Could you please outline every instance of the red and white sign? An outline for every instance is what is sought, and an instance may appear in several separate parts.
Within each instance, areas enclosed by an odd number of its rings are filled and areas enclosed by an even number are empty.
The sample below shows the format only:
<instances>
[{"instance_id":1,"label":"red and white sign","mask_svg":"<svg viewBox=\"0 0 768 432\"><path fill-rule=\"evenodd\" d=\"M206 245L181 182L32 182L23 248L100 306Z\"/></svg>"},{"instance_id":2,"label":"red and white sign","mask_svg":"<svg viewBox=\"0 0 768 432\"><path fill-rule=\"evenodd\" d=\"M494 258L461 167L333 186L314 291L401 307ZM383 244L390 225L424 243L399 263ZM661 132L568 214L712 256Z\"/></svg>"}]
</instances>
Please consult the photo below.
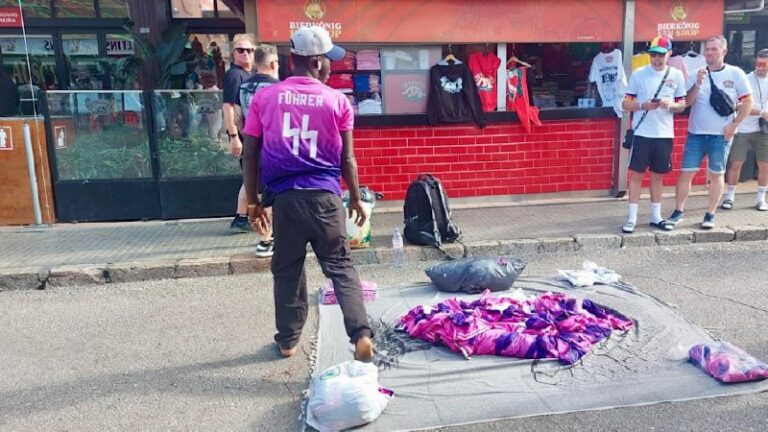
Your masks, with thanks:
<instances>
[{"instance_id":1,"label":"red and white sign","mask_svg":"<svg viewBox=\"0 0 768 432\"><path fill-rule=\"evenodd\" d=\"M0 151L7 150L13 150L13 145L12 128L9 126L2 126L0 129Z\"/></svg>"},{"instance_id":2,"label":"red and white sign","mask_svg":"<svg viewBox=\"0 0 768 432\"><path fill-rule=\"evenodd\" d=\"M23 19L18 8L8 7L0 8L0 27L6 27L17 28L22 27L23 23Z\"/></svg>"}]
</instances>

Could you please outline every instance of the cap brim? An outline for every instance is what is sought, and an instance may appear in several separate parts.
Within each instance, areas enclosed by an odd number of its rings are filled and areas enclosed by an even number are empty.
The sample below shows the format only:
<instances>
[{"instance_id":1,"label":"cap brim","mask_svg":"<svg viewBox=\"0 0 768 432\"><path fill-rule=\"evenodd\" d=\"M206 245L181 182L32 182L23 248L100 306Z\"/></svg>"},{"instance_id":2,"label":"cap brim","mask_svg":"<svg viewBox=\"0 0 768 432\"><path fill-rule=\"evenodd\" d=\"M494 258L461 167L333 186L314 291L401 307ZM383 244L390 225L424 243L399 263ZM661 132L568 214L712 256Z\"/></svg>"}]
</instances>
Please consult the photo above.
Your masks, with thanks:
<instances>
[{"instance_id":1,"label":"cap brim","mask_svg":"<svg viewBox=\"0 0 768 432\"><path fill-rule=\"evenodd\" d=\"M653 52L657 53L666 54L668 51L668 49L662 47L656 46L658 47L653 47L648 50L649 52Z\"/></svg>"},{"instance_id":2,"label":"cap brim","mask_svg":"<svg viewBox=\"0 0 768 432\"><path fill-rule=\"evenodd\" d=\"M332 61L339 61L344 59L346 53L345 49L335 45L333 45L332 49L327 53L324 55Z\"/></svg>"}]
</instances>

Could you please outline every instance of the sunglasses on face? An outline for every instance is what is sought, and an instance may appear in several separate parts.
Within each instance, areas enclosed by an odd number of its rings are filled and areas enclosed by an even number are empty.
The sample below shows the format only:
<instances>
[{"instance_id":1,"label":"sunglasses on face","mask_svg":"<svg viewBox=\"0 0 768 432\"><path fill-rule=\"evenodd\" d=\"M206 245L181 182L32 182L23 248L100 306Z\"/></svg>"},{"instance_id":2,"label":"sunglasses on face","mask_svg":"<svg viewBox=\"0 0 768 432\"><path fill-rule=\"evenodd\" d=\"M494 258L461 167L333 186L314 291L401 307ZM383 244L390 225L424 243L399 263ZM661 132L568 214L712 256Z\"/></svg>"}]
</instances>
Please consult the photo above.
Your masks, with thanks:
<instances>
[{"instance_id":1,"label":"sunglasses on face","mask_svg":"<svg viewBox=\"0 0 768 432\"><path fill-rule=\"evenodd\" d=\"M237 47L233 49L238 53L241 54L246 53L252 54L255 50L254 48L247 48Z\"/></svg>"},{"instance_id":2,"label":"sunglasses on face","mask_svg":"<svg viewBox=\"0 0 768 432\"><path fill-rule=\"evenodd\" d=\"M650 52L650 57L661 57L665 56L665 54L656 52Z\"/></svg>"}]
</instances>

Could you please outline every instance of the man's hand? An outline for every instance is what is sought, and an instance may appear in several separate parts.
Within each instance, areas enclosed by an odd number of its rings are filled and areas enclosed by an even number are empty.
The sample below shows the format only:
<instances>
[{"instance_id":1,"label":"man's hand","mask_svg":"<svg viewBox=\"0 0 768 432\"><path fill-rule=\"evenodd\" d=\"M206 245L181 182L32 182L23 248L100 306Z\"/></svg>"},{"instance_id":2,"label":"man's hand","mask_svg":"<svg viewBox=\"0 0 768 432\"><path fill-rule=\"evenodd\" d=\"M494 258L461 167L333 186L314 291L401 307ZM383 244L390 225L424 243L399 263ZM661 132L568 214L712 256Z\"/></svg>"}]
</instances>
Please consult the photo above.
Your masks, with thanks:
<instances>
[{"instance_id":1,"label":"man's hand","mask_svg":"<svg viewBox=\"0 0 768 432\"><path fill-rule=\"evenodd\" d=\"M668 110L673 103L673 100L668 98L662 98L659 103L659 107L663 109Z\"/></svg>"},{"instance_id":2,"label":"man's hand","mask_svg":"<svg viewBox=\"0 0 768 432\"><path fill-rule=\"evenodd\" d=\"M699 87L703 84L704 80L706 77L708 72L706 68L703 68L698 70L696 77L696 83Z\"/></svg>"},{"instance_id":3,"label":"man's hand","mask_svg":"<svg viewBox=\"0 0 768 432\"><path fill-rule=\"evenodd\" d=\"M660 104L660 102L653 102L649 100L647 101L642 103L641 105L641 109L648 111L653 110L659 108Z\"/></svg>"},{"instance_id":4,"label":"man's hand","mask_svg":"<svg viewBox=\"0 0 768 432\"><path fill-rule=\"evenodd\" d=\"M265 208L260 205L248 205L248 220L255 232L259 234L264 234L268 228L271 221L267 213Z\"/></svg>"},{"instance_id":5,"label":"man's hand","mask_svg":"<svg viewBox=\"0 0 768 432\"><path fill-rule=\"evenodd\" d=\"M230 152L233 156L237 157L241 157L243 149L243 144L240 139L239 136L235 136L230 139Z\"/></svg>"},{"instance_id":6,"label":"man's hand","mask_svg":"<svg viewBox=\"0 0 768 432\"><path fill-rule=\"evenodd\" d=\"M723 131L726 142L730 141L733 137L735 134L738 125L732 122L725 126Z\"/></svg>"},{"instance_id":7,"label":"man's hand","mask_svg":"<svg viewBox=\"0 0 768 432\"><path fill-rule=\"evenodd\" d=\"M359 200L350 200L348 206L348 214L350 219L354 219L355 224L359 227L363 226L368 217L363 206L362 201L358 199Z\"/></svg>"},{"instance_id":8,"label":"man's hand","mask_svg":"<svg viewBox=\"0 0 768 432\"><path fill-rule=\"evenodd\" d=\"M768 121L768 110L763 110L760 115L760 117L767 121Z\"/></svg>"}]
</instances>

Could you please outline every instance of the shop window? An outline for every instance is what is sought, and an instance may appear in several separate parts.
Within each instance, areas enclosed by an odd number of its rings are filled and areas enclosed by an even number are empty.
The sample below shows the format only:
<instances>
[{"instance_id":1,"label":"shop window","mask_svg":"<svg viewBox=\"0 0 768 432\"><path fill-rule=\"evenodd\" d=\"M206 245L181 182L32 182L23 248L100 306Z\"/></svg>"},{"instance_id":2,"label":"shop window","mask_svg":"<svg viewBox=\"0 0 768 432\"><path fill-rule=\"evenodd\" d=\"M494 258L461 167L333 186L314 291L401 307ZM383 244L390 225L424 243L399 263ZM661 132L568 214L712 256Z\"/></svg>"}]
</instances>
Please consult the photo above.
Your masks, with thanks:
<instances>
[{"instance_id":1,"label":"shop window","mask_svg":"<svg viewBox=\"0 0 768 432\"><path fill-rule=\"evenodd\" d=\"M190 34L189 37L190 46L195 55L193 60L188 62L187 75L185 78L184 87L189 90L200 89L208 89L212 87L223 88L223 77L230 63L229 40L227 34Z\"/></svg>"},{"instance_id":2,"label":"shop window","mask_svg":"<svg viewBox=\"0 0 768 432\"><path fill-rule=\"evenodd\" d=\"M62 37L63 50L66 61L69 78L69 88L73 90L100 90L103 86L103 69L99 54L98 40L96 34L64 34Z\"/></svg>"},{"instance_id":3,"label":"shop window","mask_svg":"<svg viewBox=\"0 0 768 432\"><path fill-rule=\"evenodd\" d=\"M40 106L35 104L39 102L39 91L44 90L53 90L59 88L56 72L56 66L53 40L51 35L28 35L27 44L29 51L29 66L28 66L24 39L22 35L2 35L0 39L0 48L3 54L3 68L12 78L18 87L21 99L19 113L26 115L31 115L36 111L41 113Z\"/></svg>"},{"instance_id":4,"label":"shop window","mask_svg":"<svg viewBox=\"0 0 768 432\"><path fill-rule=\"evenodd\" d=\"M140 71L140 65L135 56L135 48L134 43L130 35L124 34L106 34L106 54L111 71L110 78L111 89L118 90L133 90L140 89L138 78Z\"/></svg>"},{"instance_id":5,"label":"shop window","mask_svg":"<svg viewBox=\"0 0 768 432\"><path fill-rule=\"evenodd\" d=\"M54 4L55 16L58 18L89 18L96 17L96 13L94 0L63 0L61 1L55 1Z\"/></svg>"},{"instance_id":6,"label":"shop window","mask_svg":"<svg viewBox=\"0 0 768 432\"><path fill-rule=\"evenodd\" d=\"M51 127L56 153L56 168L59 180L83 180L148 178L152 176L148 133L144 119L146 109L141 105L141 91L102 92L92 91L59 91L49 93L48 101L50 113L55 114L51 121Z\"/></svg>"},{"instance_id":7,"label":"shop window","mask_svg":"<svg viewBox=\"0 0 768 432\"><path fill-rule=\"evenodd\" d=\"M215 0L171 0L172 17L181 19L198 18L234 17L234 14L223 2ZM218 16L215 14L218 9Z\"/></svg>"},{"instance_id":8,"label":"shop window","mask_svg":"<svg viewBox=\"0 0 768 432\"><path fill-rule=\"evenodd\" d=\"M125 18L129 17L128 3L127 0L99 0L99 13L102 18Z\"/></svg>"},{"instance_id":9,"label":"shop window","mask_svg":"<svg viewBox=\"0 0 768 432\"><path fill-rule=\"evenodd\" d=\"M159 153L160 175L164 178L180 178L239 175L240 171L237 160L231 157L228 141L222 127L222 115L221 110L222 92L215 90L198 90L170 91L158 90L153 93L153 110L155 118L157 144Z\"/></svg>"},{"instance_id":10,"label":"shop window","mask_svg":"<svg viewBox=\"0 0 768 432\"><path fill-rule=\"evenodd\" d=\"M23 2L22 9L26 18L47 18L51 17L50 0L30 0ZM0 0L0 7L11 7L18 8L18 0Z\"/></svg>"}]
</instances>

